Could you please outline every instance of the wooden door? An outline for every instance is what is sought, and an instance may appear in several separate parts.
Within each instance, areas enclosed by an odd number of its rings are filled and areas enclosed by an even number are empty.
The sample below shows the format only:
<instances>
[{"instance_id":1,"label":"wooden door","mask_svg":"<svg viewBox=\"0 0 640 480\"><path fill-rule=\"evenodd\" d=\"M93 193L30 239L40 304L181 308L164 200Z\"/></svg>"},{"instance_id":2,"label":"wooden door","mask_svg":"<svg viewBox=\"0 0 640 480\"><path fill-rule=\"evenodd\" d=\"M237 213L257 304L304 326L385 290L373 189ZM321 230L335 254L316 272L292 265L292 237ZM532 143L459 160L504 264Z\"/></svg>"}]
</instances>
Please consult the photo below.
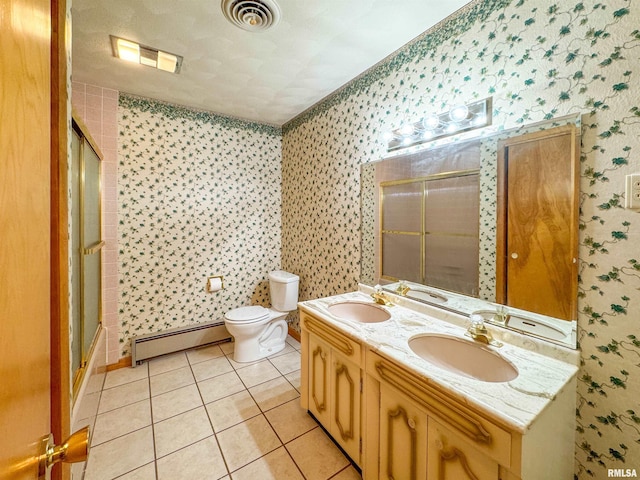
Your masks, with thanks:
<instances>
[{"instance_id":1,"label":"wooden door","mask_svg":"<svg viewBox=\"0 0 640 480\"><path fill-rule=\"evenodd\" d=\"M499 145L498 174L497 301L510 306L566 320L576 319L577 311L578 186L578 139L575 125L567 125L508 139Z\"/></svg>"},{"instance_id":2,"label":"wooden door","mask_svg":"<svg viewBox=\"0 0 640 480\"><path fill-rule=\"evenodd\" d=\"M56 39L64 38L64 21L60 30L59 18L64 18L65 8L45 0L7 0L0 3L0 150L0 382L0 478L7 479L36 479L41 439L53 430L57 437L68 427L68 420L61 417L59 412L69 409L67 375L60 367L59 348L65 347L65 332L58 330L51 337L51 331L65 305L51 295L60 288L60 271L51 265L59 260L59 244L51 241L61 225L66 231L66 219L58 224L56 210L59 206L57 199L57 171L52 175L52 165L57 168L58 150L50 145L59 139L52 136L52 111L57 125L59 110L51 106L59 101L57 90L52 94L52 83L58 87L58 48L65 49ZM56 65L52 77L52 58ZM54 127L55 137L60 133Z\"/></svg>"}]
</instances>

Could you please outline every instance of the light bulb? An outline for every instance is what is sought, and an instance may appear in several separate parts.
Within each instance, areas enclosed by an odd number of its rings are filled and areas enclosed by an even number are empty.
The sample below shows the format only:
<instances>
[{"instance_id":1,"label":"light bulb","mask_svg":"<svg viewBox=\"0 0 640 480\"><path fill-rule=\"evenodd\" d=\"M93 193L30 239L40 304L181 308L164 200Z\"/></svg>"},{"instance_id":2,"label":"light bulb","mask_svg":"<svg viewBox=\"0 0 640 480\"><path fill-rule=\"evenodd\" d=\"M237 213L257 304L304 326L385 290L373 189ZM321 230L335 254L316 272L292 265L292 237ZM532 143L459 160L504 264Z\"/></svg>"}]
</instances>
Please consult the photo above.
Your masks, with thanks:
<instances>
[{"instance_id":1,"label":"light bulb","mask_svg":"<svg viewBox=\"0 0 640 480\"><path fill-rule=\"evenodd\" d=\"M437 115L433 114L424 119L423 123L427 129L434 129L438 127L440 123L439 117Z\"/></svg>"},{"instance_id":2,"label":"light bulb","mask_svg":"<svg viewBox=\"0 0 640 480\"><path fill-rule=\"evenodd\" d=\"M450 119L455 122L460 122L466 119L469 113L467 105L457 105L450 110L449 115Z\"/></svg>"},{"instance_id":3,"label":"light bulb","mask_svg":"<svg viewBox=\"0 0 640 480\"><path fill-rule=\"evenodd\" d=\"M404 136L409 136L414 134L414 126L409 123L405 123L407 124L402 125L400 129L400 133Z\"/></svg>"},{"instance_id":4,"label":"light bulb","mask_svg":"<svg viewBox=\"0 0 640 480\"><path fill-rule=\"evenodd\" d=\"M478 126L486 124L487 118L484 114L480 114L482 115L477 116L475 120L473 122L474 126Z\"/></svg>"}]
</instances>

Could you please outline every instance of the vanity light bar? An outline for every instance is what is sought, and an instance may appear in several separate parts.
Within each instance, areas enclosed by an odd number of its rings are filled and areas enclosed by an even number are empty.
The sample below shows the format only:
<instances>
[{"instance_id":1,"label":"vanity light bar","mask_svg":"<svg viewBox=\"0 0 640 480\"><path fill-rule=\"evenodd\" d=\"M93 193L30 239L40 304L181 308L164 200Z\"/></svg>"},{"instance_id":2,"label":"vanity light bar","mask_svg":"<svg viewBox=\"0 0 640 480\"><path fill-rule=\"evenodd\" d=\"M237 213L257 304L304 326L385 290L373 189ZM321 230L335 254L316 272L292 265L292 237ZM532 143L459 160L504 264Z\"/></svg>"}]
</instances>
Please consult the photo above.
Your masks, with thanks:
<instances>
[{"instance_id":1,"label":"vanity light bar","mask_svg":"<svg viewBox=\"0 0 640 480\"><path fill-rule=\"evenodd\" d=\"M182 56L166 52L140 44L136 42L117 37L110 35L113 53L116 58L162 70L172 73L179 73L183 60Z\"/></svg>"},{"instance_id":2,"label":"vanity light bar","mask_svg":"<svg viewBox=\"0 0 640 480\"><path fill-rule=\"evenodd\" d=\"M492 96L488 98L468 104L453 105L448 111L429 115L417 122L404 124L400 127L385 133L385 139L387 143L388 151L404 148L424 143L463 132L485 127L492 124Z\"/></svg>"}]
</instances>

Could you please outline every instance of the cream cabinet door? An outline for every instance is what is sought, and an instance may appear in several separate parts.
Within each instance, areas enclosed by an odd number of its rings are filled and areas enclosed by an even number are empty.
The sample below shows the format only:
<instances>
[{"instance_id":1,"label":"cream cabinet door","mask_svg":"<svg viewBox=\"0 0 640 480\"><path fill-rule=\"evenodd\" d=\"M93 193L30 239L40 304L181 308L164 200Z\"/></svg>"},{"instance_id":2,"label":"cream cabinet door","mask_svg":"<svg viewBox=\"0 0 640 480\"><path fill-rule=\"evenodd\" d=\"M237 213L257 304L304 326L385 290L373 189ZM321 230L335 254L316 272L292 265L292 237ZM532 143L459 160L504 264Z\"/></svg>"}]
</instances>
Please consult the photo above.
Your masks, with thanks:
<instances>
[{"instance_id":1,"label":"cream cabinet door","mask_svg":"<svg viewBox=\"0 0 640 480\"><path fill-rule=\"evenodd\" d=\"M361 372L359 367L332 349L331 366L332 370L331 389L331 424L330 431L332 435L354 462L360 464L360 436Z\"/></svg>"},{"instance_id":2,"label":"cream cabinet door","mask_svg":"<svg viewBox=\"0 0 640 480\"><path fill-rule=\"evenodd\" d=\"M406 397L394 389L382 383L380 387L380 467L379 476L380 480L426 480L427 436L427 414Z\"/></svg>"},{"instance_id":3,"label":"cream cabinet door","mask_svg":"<svg viewBox=\"0 0 640 480\"><path fill-rule=\"evenodd\" d=\"M331 352L329 347L324 343L320 341L313 335L309 335L309 356L308 360L309 380L309 410L322 425L329 430L330 420L330 386Z\"/></svg>"},{"instance_id":4,"label":"cream cabinet door","mask_svg":"<svg viewBox=\"0 0 640 480\"><path fill-rule=\"evenodd\" d=\"M476 449L467 441L433 419L429 417L428 432L428 480L499 480L499 466L497 462Z\"/></svg>"}]
</instances>

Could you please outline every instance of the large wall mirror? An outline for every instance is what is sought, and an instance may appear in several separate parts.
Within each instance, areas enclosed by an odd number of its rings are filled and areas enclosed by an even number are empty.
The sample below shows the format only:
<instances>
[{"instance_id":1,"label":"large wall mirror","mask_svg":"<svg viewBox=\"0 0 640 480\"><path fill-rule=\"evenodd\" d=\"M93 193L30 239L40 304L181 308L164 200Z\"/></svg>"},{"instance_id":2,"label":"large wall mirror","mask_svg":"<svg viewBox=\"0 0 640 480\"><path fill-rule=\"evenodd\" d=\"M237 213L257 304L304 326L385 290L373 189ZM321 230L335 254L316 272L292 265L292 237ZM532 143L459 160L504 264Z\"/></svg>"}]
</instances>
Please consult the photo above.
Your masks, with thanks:
<instances>
[{"instance_id":1,"label":"large wall mirror","mask_svg":"<svg viewBox=\"0 0 640 480\"><path fill-rule=\"evenodd\" d=\"M578 180L580 115L573 115L507 130L495 129L454 137L396 152L380 160L364 164L361 171L362 245L361 280L363 284L376 285L417 300L468 315L478 312L488 312L487 320L575 348L575 328L577 316Z\"/></svg>"}]
</instances>

